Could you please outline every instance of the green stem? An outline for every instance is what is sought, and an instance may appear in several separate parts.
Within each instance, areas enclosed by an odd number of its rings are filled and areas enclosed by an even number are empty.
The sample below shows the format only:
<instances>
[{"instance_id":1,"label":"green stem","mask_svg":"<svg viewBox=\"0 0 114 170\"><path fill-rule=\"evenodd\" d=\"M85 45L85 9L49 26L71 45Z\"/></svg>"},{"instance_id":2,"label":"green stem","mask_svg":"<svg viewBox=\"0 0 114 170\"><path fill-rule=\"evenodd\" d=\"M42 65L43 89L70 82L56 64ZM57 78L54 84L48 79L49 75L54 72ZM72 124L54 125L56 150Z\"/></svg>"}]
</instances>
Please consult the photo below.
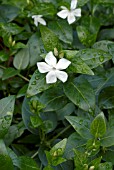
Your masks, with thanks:
<instances>
[{"instance_id":1,"label":"green stem","mask_svg":"<svg viewBox=\"0 0 114 170\"><path fill-rule=\"evenodd\" d=\"M51 143L60 136L65 132L72 126L70 125L68 126L55 136L50 140L47 142Z\"/></svg>"},{"instance_id":2,"label":"green stem","mask_svg":"<svg viewBox=\"0 0 114 170\"><path fill-rule=\"evenodd\" d=\"M34 153L31 157L32 158L36 157L38 153L38 151Z\"/></svg>"},{"instance_id":3,"label":"green stem","mask_svg":"<svg viewBox=\"0 0 114 170\"><path fill-rule=\"evenodd\" d=\"M24 80L28 82L29 82L29 79L28 79L19 73L18 76L22 78ZM7 68L5 67L1 65L0 64L0 68L5 69Z\"/></svg>"}]
</instances>

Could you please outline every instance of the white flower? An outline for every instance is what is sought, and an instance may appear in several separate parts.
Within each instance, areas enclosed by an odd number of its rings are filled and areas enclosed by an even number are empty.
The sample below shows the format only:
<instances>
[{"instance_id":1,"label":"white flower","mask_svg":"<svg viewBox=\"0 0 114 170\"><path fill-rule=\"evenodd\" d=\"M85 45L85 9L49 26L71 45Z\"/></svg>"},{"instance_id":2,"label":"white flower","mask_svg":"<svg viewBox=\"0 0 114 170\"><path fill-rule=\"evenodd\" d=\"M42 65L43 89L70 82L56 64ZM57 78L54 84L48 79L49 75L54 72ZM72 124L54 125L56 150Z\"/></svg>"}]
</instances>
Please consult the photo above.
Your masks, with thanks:
<instances>
[{"instance_id":1,"label":"white flower","mask_svg":"<svg viewBox=\"0 0 114 170\"><path fill-rule=\"evenodd\" d=\"M45 58L45 62L37 62L38 69L40 73L47 73L46 78L46 82L47 84L51 83L55 83L57 80L58 79L62 81L63 83L67 81L68 77L68 74L65 72L60 70L63 70L67 68L71 63L70 61L64 58L60 59L57 64L57 60L53 54L51 50L46 56Z\"/></svg>"},{"instance_id":2,"label":"white flower","mask_svg":"<svg viewBox=\"0 0 114 170\"><path fill-rule=\"evenodd\" d=\"M40 23L43 25L46 25L46 21L42 18L42 15L33 15L32 18L34 19L34 23L37 27L39 22Z\"/></svg>"},{"instance_id":3,"label":"white flower","mask_svg":"<svg viewBox=\"0 0 114 170\"><path fill-rule=\"evenodd\" d=\"M66 6L61 6L62 9L64 9L56 14L59 16L59 17L64 19L67 18L68 23L71 24L76 20L76 17L80 17L81 15L81 8L77 8L76 10L77 4L77 0L71 0L71 3L70 10L65 7Z\"/></svg>"}]
</instances>

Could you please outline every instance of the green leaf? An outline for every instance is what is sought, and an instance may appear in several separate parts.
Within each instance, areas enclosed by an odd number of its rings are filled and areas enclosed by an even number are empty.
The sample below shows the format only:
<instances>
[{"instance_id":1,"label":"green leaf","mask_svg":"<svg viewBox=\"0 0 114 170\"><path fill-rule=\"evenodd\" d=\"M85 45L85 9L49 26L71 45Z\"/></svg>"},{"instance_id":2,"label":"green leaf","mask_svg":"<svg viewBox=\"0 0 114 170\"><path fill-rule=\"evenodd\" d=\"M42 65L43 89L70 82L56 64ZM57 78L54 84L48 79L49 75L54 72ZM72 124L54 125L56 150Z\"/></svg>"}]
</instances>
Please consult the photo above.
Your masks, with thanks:
<instances>
[{"instance_id":1,"label":"green leaf","mask_svg":"<svg viewBox=\"0 0 114 170\"><path fill-rule=\"evenodd\" d=\"M66 145L67 139L64 139L58 143L51 148L50 152L46 151L45 151L47 158L49 164L55 166L56 166L60 164L65 161L67 160L61 157L63 156Z\"/></svg>"},{"instance_id":2,"label":"green leaf","mask_svg":"<svg viewBox=\"0 0 114 170\"><path fill-rule=\"evenodd\" d=\"M110 86L112 87L107 87L103 89L99 95L99 104L100 108L109 109L110 109L114 108L114 92L113 94L114 90L114 86Z\"/></svg>"},{"instance_id":3,"label":"green leaf","mask_svg":"<svg viewBox=\"0 0 114 170\"><path fill-rule=\"evenodd\" d=\"M26 128L31 132L34 134L38 134L38 129L33 127L32 123L31 122L30 117L34 115L31 111L30 106L30 99L26 98L25 98L22 105L22 118Z\"/></svg>"},{"instance_id":4,"label":"green leaf","mask_svg":"<svg viewBox=\"0 0 114 170\"><path fill-rule=\"evenodd\" d=\"M113 128L109 128L106 133L101 139L101 146L105 147L109 147L114 145L114 128L112 127Z\"/></svg>"},{"instance_id":5,"label":"green leaf","mask_svg":"<svg viewBox=\"0 0 114 170\"><path fill-rule=\"evenodd\" d=\"M67 103L67 99L66 97L61 90L62 89L58 86L54 86L56 87L53 87L49 89L48 89L41 95L40 100L45 106L44 111L55 111L59 109L62 109L65 105Z\"/></svg>"},{"instance_id":6,"label":"green leaf","mask_svg":"<svg viewBox=\"0 0 114 170\"><path fill-rule=\"evenodd\" d=\"M15 70L14 68L10 67L8 68L6 68L3 73L2 80L5 80L19 74L19 70Z\"/></svg>"},{"instance_id":7,"label":"green leaf","mask_svg":"<svg viewBox=\"0 0 114 170\"><path fill-rule=\"evenodd\" d=\"M99 157L95 159L90 162L90 167L94 166L94 169L97 169L101 161L101 158L103 157Z\"/></svg>"},{"instance_id":8,"label":"green leaf","mask_svg":"<svg viewBox=\"0 0 114 170\"><path fill-rule=\"evenodd\" d=\"M74 148L75 157L74 158L74 162L76 169L80 170L85 169L85 170L88 169L87 158L87 154L79 151L75 149Z\"/></svg>"},{"instance_id":9,"label":"green leaf","mask_svg":"<svg viewBox=\"0 0 114 170\"><path fill-rule=\"evenodd\" d=\"M18 92L16 98L19 98L26 95L27 87L28 89L28 84L24 85Z\"/></svg>"},{"instance_id":10,"label":"green leaf","mask_svg":"<svg viewBox=\"0 0 114 170\"><path fill-rule=\"evenodd\" d=\"M53 51L55 47L56 48L59 50L61 49L60 45L59 40L55 33L48 28L44 26L40 25L40 27L41 35L44 46L47 51Z\"/></svg>"},{"instance_id":11,"label":"green leaf","mask_svg":"<svg viewBox=\"0 0 114 170\"><path fill-rule=\"evenodd\" d=\"M0 22L7 23L5 22L10 22L16 18L19 13L19 9L17 7L10 5L6 5L8 4L4 5L6 4L2 5L0 5Z\"/></svg>"},{"instance_id":12,"label":"green leaf","mask_svg":"<svg viewBox=\"0 0 114 170\"><path fill-rule=\"evenodd\" d=\"M29 49L30 61L30 66L31 66L35 65L39 60L40 62L42 58L41 58L40 54L45 52L45 50L43 44L43 43L39 34L37 33L36 33L32 35L29 40L27 44Z\"/></svg>"},{"instance_id":13,"label":"green leaf","mask_svg":"<svg viewBox=\"0 0 114 170\"><path fill-rule=\"evenodd\" d=\"M13 23L2 23L0 26L1 26L3 33L3 35L2 36L6 34L7 33L13 35L14 35L18 34L22 32L24 28L18 26L17 24Z\"/></svg>"},{"instance_id":14,"label":"green leaf","mask_svg":"<svg viewBox=\"0 0 114 170\"><path fill-rule=\"evenodd\" d=\"M83 17L81 21L82 22L80 26L77 26L77 33L80 40L82 44L83 44L88 47L89 46L93 45L93 44L96 40L98 31L99 31L100 26L100 22L99 22L98 18L92 16L86 17L88 16L84 17Z\"/></svg>"},{"instance_id":15,"label":"green leaf","mask_svg":"<svg viewBox=\"0 0 114 170\"><path fill-rule=\"evenodd\" d=\"M82 49L84 50L80 50L79 53L78 52L76 56L77 58L80 57L91 69L94 68L99 67L97 66L101 65L105 62L111 59L112 57L110 54L104 51L97 49Z\"/></svg>"},{"instance_id":16,"label":"green leaf","mask_svg":"<svg viewBox=\"0 0 114 170\"><path fill-rule=\"evenodd\" d=\"M106 40L100 40L102 41L95 42L95 44L91 47L93 48L103 50L103 51L110 52L109 48L109 46L114 44L112 41ZM110 53L110 54L111 54L112 53Z\"/></svg>"},{"instance_id":17,"label":"green leaf","mask_svg":"<svg viewBox=\"0 0 114 170\"><path fill-rule=\"evenodd\" d=\"M44 74L39 73L37 69L32 76L29 82L29 85L27 91L27 97L29 97L34 96L34 95L42 92L47 89L51 87L53 85L46 84L46 80L44 79L46 79L46 75Z\"/></svg>"},{"instance_id":18,"label":"green leaf","mask_svg":"<svg viewBox=\"0 0 114 170\"><path fill-rule=\"evenodd\" d=\"M73 116L66 116L67 121L71 124L76 131L82 138L89 139L92 137L90 133L90 120L85 119L85 118Z\"/></svg>"},{"instance_id":19,"label":"green leaf","mask_svg":"<svg viewBox=\"0 0 114 170\"><path fill-rule=\"evenodd\" d=\"M80 108L86 111L93 110L94 110L95 106L95 95L93 90L90 84L87 80L82 77L79 77L73 80L75 81L72 82L68 82L64 84L64 91L66 95L69 99L70 100L76 105Z\"/></svg>"},{"instance_id":20,"label":"green leaf","mask_svg":"<svg viewBox=\"0 0 114 170\"><path fill-rule=\"evenodd\" d=\"M27 156L23 156L19 157L19 164L20 170L40 170L36 162L31 158Z\"/></svg>"},{"instance_id":21,"label":"green leaf","mask_svg":"<svg viewBox=\"0 0 114 170\"><path fill-rule=\"evenodd\" d=\"M63 50L62 52L64 53L66 58L71 61L71 64L69 68L67 69L70 71L75 73L79 73L93 75L95 74L93 72L88 65L79 57L77 58L76 56L78 52L79 51L67 50Z\"/></svg>"},{"instance_id":22,"label":"green leaf","mask_svg":"<svg viewBox=\"0 0 114 170\"><path fill-rule=\"evenodd\" d=\"M0 138L3 138L8 131L9 128L12 121L13 114L14 108L15 98L14 96L11 96L4 98L0 100Z\"/></svg>"},{"instance_id":23,"label":"green leaf","mask_svg":"<svg viewBox=\"0 0 114 170\"><path fill-rule=\"evenodd\" d=\"M94 138L101 138L106 132L106 125L105 118L103 112L101 112L101 113L97 115L93 121L92 120L90 131L91 129L91 133L96 137Z\"/></svg>"},{"instance_id":24,"label":"green leaf","mask_svg":"<svg viewBox=\"0 0 114 170\"><path fill-rule=\"evenodd\" d=\"M112 163L110 162L107 162L99 164L98 170L112 170L113 168Z\"/></svg>"},{"instance_id":25,"label":"green leaf","mask_svg":"<svg viewBox=\"0 0 114 170\"><path fill-rule=\"evenodd\" d=\"M9 55L3 50L1 50L0 53L0 63L8 60L9 59Z\"/></svg>"},{"instance_id":26,"label":"green leaf","mask_svg":"<svg viewBox=\"0 0 114 170\"><path fill-rule=\"evenodd\" d=\"M6 147L3 141L4 140L0 140L0 166L1 170L6 170L10 168L10 170L14 170L13 164L11 159L8 154Z\"/></svg>"},{"instance_id":27,"label":"green leaf","mask_svg":"<svg viewBox=\"0 0 114 170\"><path fill-rule=\"evenodd\" d=\"M55 170L49 165L47 166L42 170Z\"/></svg>"},{"instance_id":28,"label":"green leaf","mask_svg":"<svg viewBox=\"0 0 114 170\"><path fill-rule=\"evenodd\" d=\"M75 105L72 103L67 103L64 107L56 111L58 120L64 120L65 118L65 116L67 116L74 112L75 108Z\"/></svg>"},{"instance_id":29,"label":"green leaf","mask_svg":"<svg viewBox=\"0 0 114 170\"><path fill-rule=\"evenodd\" d=\"M14 67L19 70L23 70L28 66L29 62L29 52L28 48L24 48L26 49L21 49L15 56L13 62Z\"/></svg>"},{"instance_id":30,"label":"green leaf","mask_svg":"<svg viewBox=\"0 0 114 170\"><path fill-rule=\"evenodd\" d=\"M71 44L73 40L73 34L72 36L73 32L72 34L72 28L67 22L63 20L58 20L60 21L53 21L48 23L49 27L59 38L59 39L65 43Z\"/></svg>"},{"instance_id":31,"label":"green leaf","mask_svg":"<svg viewBox=\"0 0 114 170\"><path fill-rule=\"evenodd\" d=\"M114 4L114 1L112 0L96 0L98 1L95 0L92 2L97 3L101 3L106 4L104 3L109 4Z\"/></svg>"},{"instance_id":32,"label":"green leaf","mask_svg":"<svg viewBox=\"0 0 114 170\"><path fill-rule=\"evenodd\" d=\"M65 158L68 160L72 159L74 157L74 153L73 149L76 148L84 149L82 148L85 147L87 140L83 138L76 132L75 132L73 133L68 137L66 146L64 154Z\"/></svg>"}]
</instances>

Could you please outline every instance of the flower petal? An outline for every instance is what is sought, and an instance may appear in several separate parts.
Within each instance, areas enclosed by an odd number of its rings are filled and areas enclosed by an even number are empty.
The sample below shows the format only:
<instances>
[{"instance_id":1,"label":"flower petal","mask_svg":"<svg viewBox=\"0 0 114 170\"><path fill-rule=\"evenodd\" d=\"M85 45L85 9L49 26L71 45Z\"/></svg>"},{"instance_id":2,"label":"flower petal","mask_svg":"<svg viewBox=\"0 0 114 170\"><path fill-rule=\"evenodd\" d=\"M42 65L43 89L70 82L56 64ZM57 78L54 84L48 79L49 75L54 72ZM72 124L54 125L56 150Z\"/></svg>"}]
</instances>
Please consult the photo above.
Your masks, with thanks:
<instances>
[{"instance_id":1,"label":"flower petal","mask_svg":"<svg viewBox=\"0 0 114 170\"><path fill-rule=\"evenodd\" d=\"M46 21L42 18L39 17L38 22L42 24L42 25L46 25Z\"/></svg>"},{"instance_id":2,"label":"flower petal","mask_svg":"<svg viewBox=\"0 0 114 170\"><path fill-rule=\"evenodd\" d=\"M61 18L65 19L68 15L69 12L68 9L65 9L61 11L56 14Z\"/></svg>"},{"instance_id":3,"label":"flower petal","mask_svg":"<svg viewBox=\"0 0 114 170\"><path fill-rule=\"evenodd\" d=\"M81 8L80 8L73 10L73 14L78 17L81 17Z\"/></svg>"},{"instance_id":4,"label":"flower petal","mask_svg":"<svg viewBox=\"0 0 114 170\"><path fill-rule=\"evenodd\" d=\"M46 73L52 70L52 67L47 64L44 62L37 62L37 66L40 73Z\"/></svg>"},{"instance_id":5,"label":"flower petal","mask_svg":"<svg viewBox=\"0 0 114 170\"><path fill-rule=\"evenodd\" d=\"M71 24L76 20L74 15L73 12L70 12L67 19L68 23Z\"/></svg>"},{"instance_id":6,"label":"flower petal","mask_svg":"<svg viewBox=\"0 0 114 170\"><path fill-rule=\"evenodd\" d=\"M63 83L67 81L68 77L68 74L66 72L57 70L54 72L56 73L56 77L63 82Z\"/></svg>"},{"instance_id":7,"label":"flower petal","mask_svg":"<svg viewBox=\"0 0 114 170\"><path fill-rule=\"evenodd\" d=\"M51 51L46 55L45 59L46 63L53 67L55 67L57 62L57 60L53 54L53 52Z\"/></svg>"},{"instance_id":8,"label":"flower petal","mask_svg":"<svg viewBox=\"0 0 114 170\"><path fill-rule=\"evenodd\" d=\"M48 84L55 83L57 81L57 77L56 76L55 71L50 71L46 76L46 83Z\"/></svg>"},{"instance_id":9,"label":"flower petal","mask_svg":"<svg viewBox=\"0 0 114 170\"><path fill-rule=\"evenodd\" d=\"M71 8L70 6L71 10L76 8L77 4L77 0L71 0Z\"/></svg>"},{"instance_id":10,"label":"flower petal","mask_svg":"<svg viewBox=\"0 0 114 170\"><path fill-rule=\"evenodd\" d=\"M59 60L56 66L56 69L60 70L65 69L72 63L68 60L64 58L63 58Z\"/></svg>"}]
</instances>

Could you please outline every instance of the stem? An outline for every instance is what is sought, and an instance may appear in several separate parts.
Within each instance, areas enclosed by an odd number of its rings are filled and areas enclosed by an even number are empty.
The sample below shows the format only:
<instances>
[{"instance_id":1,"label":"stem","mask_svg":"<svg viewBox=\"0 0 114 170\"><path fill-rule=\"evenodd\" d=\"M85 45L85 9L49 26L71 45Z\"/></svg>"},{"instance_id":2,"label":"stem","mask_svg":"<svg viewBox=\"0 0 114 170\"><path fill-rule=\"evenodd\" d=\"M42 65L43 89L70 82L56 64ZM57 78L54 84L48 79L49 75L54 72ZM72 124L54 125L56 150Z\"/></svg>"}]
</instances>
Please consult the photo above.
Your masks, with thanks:
<instances>
[{"instance_id":1,"label":"stem","mask_svg":"<svg viewBox=\"0 0 114 170\"><path fill-rule=\"evenodd\" d=\"M19 73L18 76L25 80L25 81L29 82L29 79L28 79Z\"/></svg>"},{"instance_id":2,"label":"stem","mask_svg":"<svg viewBox=\"0 0 114 170\"><path fill-rule=\"evenodd\" d=\"M34 158L38 153L38 151L34 153L31 157L32 158Z\"/></svg>"},{"instance_id":3,"label":"stem","mask_svg":"<svg viewBox=\"0 0 114 170\"><path fill-rule=\"evenodd\" d=\"M28 82L29 82L29 79L28 79L19 73L18 76L22 78L24 80ZM5 69L7 68L5 67L1 65L0 64L0 68Z\"/></svg>"},{"instance_id":4,"label":"stem","mask_svg":"<svg viewBox=\"0 0 114 170\"><path fill-rule=\"evenodd\" d=\"M51 140L47 141L51 143L60 136L65 132L72 126L70 125L68 126L55 136L54 136Z\"/></svg>"}]
</instances>

